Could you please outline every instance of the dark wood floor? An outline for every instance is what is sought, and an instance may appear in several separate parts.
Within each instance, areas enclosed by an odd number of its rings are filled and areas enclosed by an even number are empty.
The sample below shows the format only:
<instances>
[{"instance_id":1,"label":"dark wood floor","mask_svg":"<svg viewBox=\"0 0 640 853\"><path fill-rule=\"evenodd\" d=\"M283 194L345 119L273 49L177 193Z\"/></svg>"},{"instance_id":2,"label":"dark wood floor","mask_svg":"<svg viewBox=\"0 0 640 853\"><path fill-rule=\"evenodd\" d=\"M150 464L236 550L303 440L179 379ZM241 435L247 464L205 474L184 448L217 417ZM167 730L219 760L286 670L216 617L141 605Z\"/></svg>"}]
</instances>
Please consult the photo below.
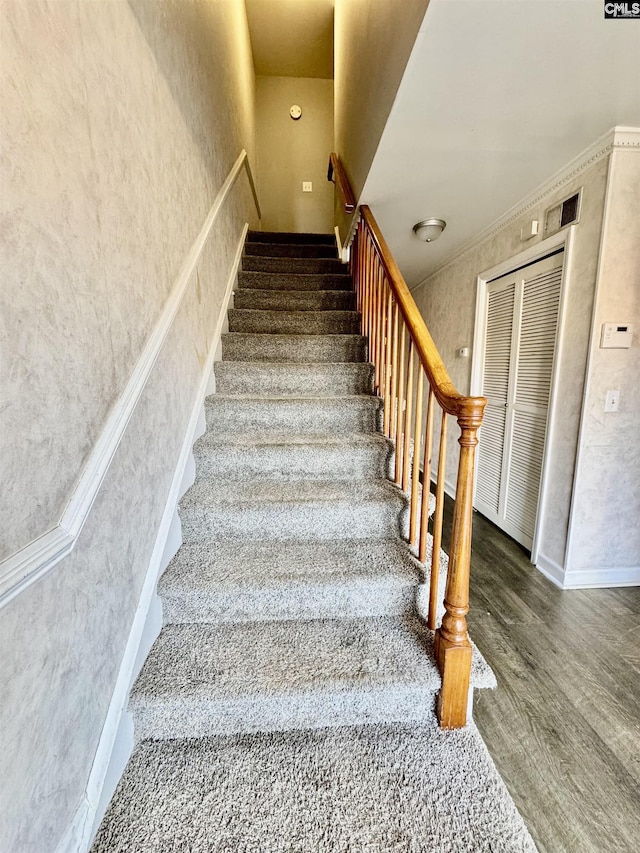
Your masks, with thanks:
<instances>
[{"instance_id":1,"label":"dark wood floor","mask_svg":"<svg viewBox=\"0 0 640 853\"><path fill-rule=\"evenodd\" d=\"M640 588L560 591L530 564L527 553L483 517L475 513L471 583L470 634L494 670L498 681L498 691L476 691L474 719L540 851L547 853L635 853L640 850Z\"/></svg>"}]
</instances>

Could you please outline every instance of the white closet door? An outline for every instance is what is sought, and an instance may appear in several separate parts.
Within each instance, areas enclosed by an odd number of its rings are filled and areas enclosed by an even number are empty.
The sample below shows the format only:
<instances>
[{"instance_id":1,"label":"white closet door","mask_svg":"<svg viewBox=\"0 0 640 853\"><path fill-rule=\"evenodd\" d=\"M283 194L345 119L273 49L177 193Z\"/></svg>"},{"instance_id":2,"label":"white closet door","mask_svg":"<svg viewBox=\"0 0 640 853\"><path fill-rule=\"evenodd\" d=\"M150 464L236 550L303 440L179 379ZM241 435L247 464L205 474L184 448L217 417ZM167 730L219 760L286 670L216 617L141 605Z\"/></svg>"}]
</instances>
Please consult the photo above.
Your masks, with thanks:
<instances>
[{"instance_id":1,"label":"white closet door","mask_svg":"<svg viewBox=\"0 0 640 853\"><path fill-rule=\"evenodd\" d=\"M486 328L486 344L484 364L482 393L488 400L483 421L476 479L476 506L496 522L499 513L502 480L503 454L510 373L513 319L515 299L515 281L501 281L496 284L489 285Z\"/></svg>"},{"instance_id":2,"label":"white closet door","mask_svg":"<svg viewBox=\"0 0 640 853\"><path fill-rule=\"evenodd\" d=\"M552 377L562 274L562 255L556 255L491 282L488 286L485 344L482 393L489 399L480 435L475 506L479 510L526 547L531 549L534 537L545 443L548 408Z\"/></svg>"}]
</instances>

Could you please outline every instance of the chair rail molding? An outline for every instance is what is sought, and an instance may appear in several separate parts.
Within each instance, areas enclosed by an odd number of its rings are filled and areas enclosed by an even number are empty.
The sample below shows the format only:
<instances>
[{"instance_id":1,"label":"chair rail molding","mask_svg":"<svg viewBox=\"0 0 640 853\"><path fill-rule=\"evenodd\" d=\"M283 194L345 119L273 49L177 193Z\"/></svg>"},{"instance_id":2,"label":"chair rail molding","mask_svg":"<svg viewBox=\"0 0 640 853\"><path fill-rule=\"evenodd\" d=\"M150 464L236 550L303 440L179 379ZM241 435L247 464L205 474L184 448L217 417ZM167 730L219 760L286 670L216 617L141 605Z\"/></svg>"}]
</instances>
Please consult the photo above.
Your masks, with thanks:
<instances>
[{"instance_id":1,"label":"chair rail molding","mask_svg":"<svg viewBox=\"0 0 640 853\"><path fill-rule=\"evenodd\" d=\"M125 387L114 405L82 471L69 500L57 524L0 563L0 608L48 572L71 552L86 521L116 452L185 296L190 281L206 245L215 222L240 173L246 171L259 219L261 213L247 152L243 148L215 198L199 234L189 249L158 322L152 331Z\"/></svg>"}]
</instances>

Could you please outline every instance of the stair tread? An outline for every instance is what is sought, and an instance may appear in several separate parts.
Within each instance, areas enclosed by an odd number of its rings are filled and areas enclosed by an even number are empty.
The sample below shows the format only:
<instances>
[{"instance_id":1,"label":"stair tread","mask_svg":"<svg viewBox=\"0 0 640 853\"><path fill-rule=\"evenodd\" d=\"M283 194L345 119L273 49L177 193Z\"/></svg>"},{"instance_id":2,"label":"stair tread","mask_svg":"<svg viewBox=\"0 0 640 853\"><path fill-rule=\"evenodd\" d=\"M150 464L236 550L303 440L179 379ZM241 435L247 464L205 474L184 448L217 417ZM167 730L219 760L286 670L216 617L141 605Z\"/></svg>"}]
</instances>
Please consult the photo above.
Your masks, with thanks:
<instances>
[{"instance_id":1,"label":"stair tread","mask_svg":"<svg viewBox=\"0 0 640 853\"><path fill-rule=\"evenodd\" d=\"M200 449L209 446L227 445L240 447L251 446L302 446L327 447L365 446L386 447L391 446L391 442L383 435L375 433L321 433L295 434L280 432L266 432L262 430L253 430L248 432L238 433L205 433L194 446L195 454Z\"/></svg>"},{"instance_id":2,"label":"stair tread","mask_svg":"<svg viewBox=\"0 0 640 853\"><path fill-rule=\"evenodd\" d=\"M338 259L336 246L326 243L267 241L250 241L245 245L244 254L261 257L312 258L325 258Z\"/></svg>"},{"instance_id":3,"label":"stair tread","mask_svg":"<svg viewBox=\"0 0 640 853\"><path fill-rule=\"evenodd\" d=\"M331 619L252 622L236 624L182 624L165 626L150 653L131 694L131 706L153 704L154 700L185 702L192 700L213 705L219 702L244 699L263 702L271 697L320 696L326 692L348 693L413 687L435 693L440 687L440 677L434 658L432 633L417 617L406 615ZM490 672L475 652L471 683L478 687L489 683Z\"/></svg>"},{"instance_id":4,"label":"stair tread","mask_svg":"<svg viewBox=\"0 0 640 853\"><path fill-rule=\"evenodd\" d=\"M294 243L307 240L310 244L328 244L335 245L335 234L320 232L301 232L263 231L249 230L247 236L247 241L252 243L259 242L290 242Z\"/></svg>"},{"instance_id":5,"label":"stair tread","mask_svg":"<svg viewBox=\"0 0 640 853\"><path fill-rule=\"evenodd\" d=\"M350 342L366 342L366 337L360 334L354 333L327 333L316 335L312 335L297 333L281 333L276 336L280 342L284 343L288 341L295 342L306 342L310 339L326 339L331 342L339 341ZM251 337L251 339L268 338L273 340L274 336L272 333L258 332L253 333L249 332L228 332L223 334L223 338L228 338L232 337L236 339Z\"/></svg>"},{"instance_id":6,"label":"stair tread","mask_svg":"<svg viewBox=\"0 0 640 853\"><path fill-rule=\"evenodd\" d=\"M357 334L360 328L360 316L358 312L345 310L269 310L246 308L235 308L227 310L230 331L272 334L296 334L309 336L339 334Z\"/></svg>"},{"instance_id":7,"label":"stair tread","mask_svg":"<svg viewBox=\"0 0 640 853\"><path fill-rule=\"evenodd\" d=\"M299 294L316 296L333 297L337 295L355 295L354 291L350 290L344 291L332 289L318 289L310 291L302 289L298 291L290 288L279 289L273 288L268 291L270 296L280 296L284 298L290 297L293 294ZM264 294L264 289L260 288L242 287L243 294ZM307 277L302 275L299 278L303 279ZM307 276L315 279L318 276ZM333 278L330 274L327 278Z\"/></svg>"},{"instance_id":8,"label":"stair tread","mask_svg":"<svg viewBox=\"0 0 640 853\"><path fill-rule=\"evenodd\" d=\"M275 480L269 479L254 479L249 482L237 481L201 479L196 478L195 484L185 493L179 505L183 512L191 506L233 504L241 503L245 505L258 504L283 503L296 505L307 504L339 503L396 501L401 507L406 501L406 497L395 485L387 481L367 480L354 482L334 480L310 479Z\"/></svg>"},{"instance_id":9,"label":"stair tread","mask_svg":"<svg viewBox=\"0 0 640 853\"><path fill-rule=\"evenodd\" d=\"M214 367L217 393L233 396L244 394L278 393L282 395L303 394L307 396L357 396L361 394L371 395L373 387L374 367L368 362L323 362L259 361L251 362L230 360L217 362Z\"/></svg>"},{"instance_id":10,"label":"stair tread","mask_svg":"<svg viewBox=\"0 0 640 853\"><path fill-rule=\"evenodd\" d=\"M290 257L271 257L247 254L243 254L241 263L243 271L255 271L316 274L321 273L341 274L350 279L348 271L338 258L312 258Z\"/></svg>"},{"instance_id":11,"label":"stair tread","mask_svg":"<svg viewBox=\"0 0 640 853\"><path fill-rule=\"evenodd\" d=\"M322 289L308 290L251 288L245 287L238 290L235 295L234 302L234 308L239 309L274 311L302 311L306 312L323 310L328 311L353 310L355 303L356 294L350 290L326 290Z\"/></svg>"},{"instance_id":12,"label":"stair tread","mask_svg":"<svg viewBox=\"0 0 640 853\"><path fill-rule=\"evenodd\" d=\"M248 270L240 270L238 274L239 291L247 289L274 290L284 290L288 292L314 292L319 290L333 292L352 292L351 279L349 275L342 272L324 273L298 273L293 271L287 272L275 272Z\"/></svg>"},{"instance_id":13,"label":"stair tread","mask_svg":"<svg viewBox=\"0 0 640 853\"><path fill-rule=\"evenodd\" d=\"M270 333L246 332L229 332L222 335L222 349L223 361L230 361L250 363L262 363L278 361L303 364L316 363L367 363L367 342L364 336L352 333L308 335L292 333L275 335Z\"/></svg>"},{"instance_id":14,"label":"stair tread","mask_svg":"<svg viewBox=\"0 0 640 853\"><path fill-rule=\"evenodd\" d=\"M324 402L333 403L342 401L354 403L361 402L365 405L382 405L383 401L379 396L373 394L331 395L322 396L314 395L287 395L277 394L273 395L255 394L212 394L205 398L205 406L214 405L215 401L233 401L250 400L261 401L265 400L272 401L280 401L286 404L301 402L309 402L316 404Z\"/></svg>"},{"instance_id":15,"label":"stair tread","mask_svg":"<svg viewBox=\"0 0 640 853\"><path fill-rule=\"evenodd\" d=\"M289 314L298 316L300 315L305 319L312 319L317 315L325 315L329 317L334 317L337 315L348 315L355 318L360 318L360 313L354 310L342 309L282 309L240 308L233 308L228 311L240 315L255 314L266 315L273 314L279 316Z\"/></svg>"},{"instance_id":16,"label":"stair tread","mask_svg":"<svg viewBox=\"0 0 640 853\"><path fill-rule=\"evenodd\" d=\"M163 697L198 698L212 700L248 696L261 699L274 694L289 694L335 688L351 689L403 683L439 689L440 677L433 659L431 633L415 618L375 617L348 619L296 620L248 623L224 626L203 624L165 626L151 651L132 693L132 704L137 699Z\"/></svg>"},{"instance_id":17,"label":"stair tread","mask_svg":"<svg viewBox=\"0 0 640 853\"><path fill-rule=\"evenodd\" d=\"M178 592L212 593L224 589L242 587L283 587L292 584L316 584L340 582L357 579L389 578L412 586L421 578L422 570L404 544L396 540L369 541L356 539L339 542L309 542L305 540L281 540L250 543L230 543L223 541L202 541L183 544L161 578L159 589L164 594L174 594Z\"/></svg>"}]
</instances>

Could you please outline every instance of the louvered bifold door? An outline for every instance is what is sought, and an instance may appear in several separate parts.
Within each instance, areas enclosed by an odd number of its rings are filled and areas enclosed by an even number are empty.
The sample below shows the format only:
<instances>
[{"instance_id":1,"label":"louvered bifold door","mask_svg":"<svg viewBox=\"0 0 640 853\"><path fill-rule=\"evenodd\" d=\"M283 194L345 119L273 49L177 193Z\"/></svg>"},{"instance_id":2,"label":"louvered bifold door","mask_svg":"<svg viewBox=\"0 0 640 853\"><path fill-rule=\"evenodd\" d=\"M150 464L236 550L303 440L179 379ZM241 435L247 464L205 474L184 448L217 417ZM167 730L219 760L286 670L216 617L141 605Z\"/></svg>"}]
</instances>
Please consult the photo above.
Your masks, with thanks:
<instances>
[{"instance_id":1,"label":"louvered bifold door","mask_svg":"<svg viewBox=\"0 0 640 853\"><path fill-rule=\"evenodd\" d=\"M556 255L496 280L488 285L485 326L486 330L482 394L489 399L480 435L475 507L528 549L533 546L545 445L562 277L562 255Z\"/></svg>"},{"instance_id":2,"label":"louvered bifold door","mask_svg":"<svg viewBox=\"0 0 640 853\"><path fill-rule=\"evenodd\" d=\"M475 506L484 514L495 522L499 524L502 486L503 454L509 393L513 319L515 298L515 281L489 284L486 329L486 343L483 373L483 394L488 400L480 435Z\"/></svg>"},{"instance_id":3,"label":"louvered bifold door","mask_svg":"<svg viewBox=\"0 0 640 853\"><path fill-rule=\"evenodd\" d=\"M545 443L548 409L552 377L562 272L562 266L557 266L550 271L527 277L522 280L520 331L518 344L515 377L515 392L510 407L512 420L504 506L504 517L508 524L522 535L514 537L530 549L534 537Z\"/></svg>"}]
</instances>

